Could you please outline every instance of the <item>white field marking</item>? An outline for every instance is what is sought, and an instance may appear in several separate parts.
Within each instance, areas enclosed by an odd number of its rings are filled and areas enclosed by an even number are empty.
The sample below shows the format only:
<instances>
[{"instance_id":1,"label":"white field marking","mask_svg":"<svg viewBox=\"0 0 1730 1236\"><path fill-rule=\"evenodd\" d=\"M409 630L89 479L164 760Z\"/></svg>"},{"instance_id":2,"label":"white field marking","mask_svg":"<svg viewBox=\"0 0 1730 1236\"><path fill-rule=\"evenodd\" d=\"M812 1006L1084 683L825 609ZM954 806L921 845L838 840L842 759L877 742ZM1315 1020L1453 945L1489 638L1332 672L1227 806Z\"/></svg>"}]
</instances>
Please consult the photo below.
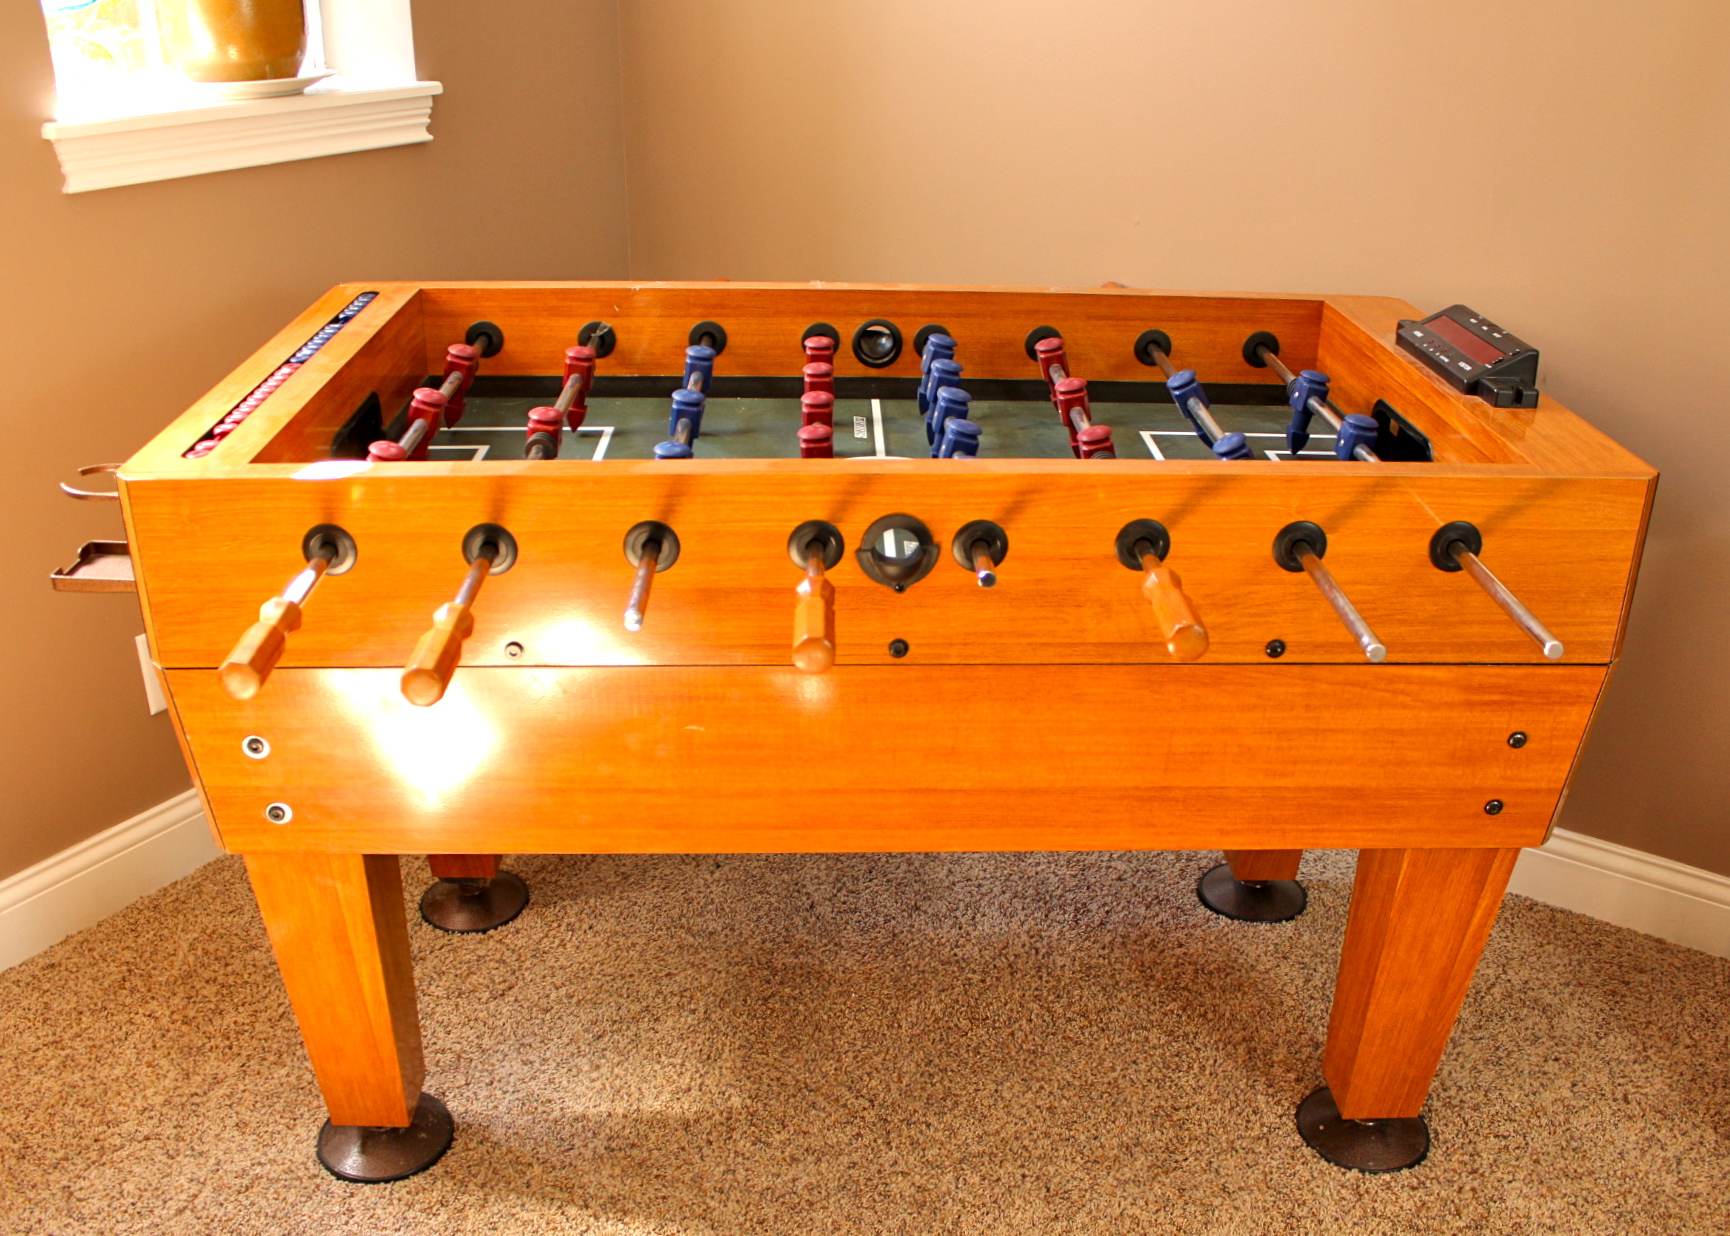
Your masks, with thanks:
<instances>
[{"instance_id":1,"label":"white field marking","mask_svg":"<svg viewBox=\"0 0 1730 1236\"><path fill-rule=\"evenodd\" d=\"M883 425L881 399L871 399L872 417L874 427L876 455L881 458L887 458L886 442Z\"/></svg>"},{"instance_id":2,"label":"white field marking","mask_svg":"<svg viewBox=\"0 0 1730 1236\"><path fill-rule=\"evenodd\" d=\"M1292 457L1290 452L1283 450L1270 448L1263 451L1266 457L1277 462L1282 461L1289 461ZM1332 451L1306 451L1298 452L1302 456L1332 459L1337 458Z\"/></svg>"},{"instance_id":3,"label":"white field marking","mask_svg":"<svg viewBox=\"0 0 1730 1236\"><path fill-rule=\"evenodd\" d=\"M1157 431L1147 431L1140 431L1143 440L1153 458L1157 460L1165 460L1166 458L1160 450L1154 439Z\"/></svg>"},{"instance_id":4,"label":"white field marking","mask_svg":"<svg viewBox=\"0 0 1730 1236\"><path fill-rule=\"evenodd\" d=\"M600 439L592 457L592 461L600 461L605 457L616 428L615 426L594 426L584 425L573 432L578 435L587 434L600 434ZM455 434L464 433L490 433L509 432L512 427L488 426L454 426L446 428L440 432ZM432 446L428 450L473 450L477 452L470 461L478 461L486 456L489 448L485 446L473 447L457 444L443 443Z\"/></svg>"},{"instance_id":5,"label":"white field marking","mask_svg":"<svg viewBox=\"0 0 1730 1236\"><path fill-rule=\"evenodd\" d=\"M585 433L598 433L600 437L591 461L599 461L603 460L610 445L616 426L583 426L576 431L579 435Z\"/></svg>"},{"instance_id":6,"label":"white field marking","mask_svg":"<svg viewBox=\"0 0 1730 1236\"><path fill-rule=\"evenodd\" d=\"M1195 436L1193 430L1154 430L1152 431L1140 431L1145 435L1181 437L1188 437ZM1282 439L1287 436L1282 432L1262 431L1248 431L1243 434L1246 438L1275 438ZM1335 435L1321 434L1311 434L1311 441L1335 441Z\"/></svg>"},{"instance_id":7,"label":"white field marking","mask_svg":"<svg viewBox=\"0 0 1730 1236\"><path fill-rule=\"evenodd\" d=\"M468 461L477 462L485 458L489 450L489 444L482 444L472 447L459 444L436 444L428 448L429 455L435 451L453 451L457 452L468 451L473 452Z\"/></svg>"}]
</instances>

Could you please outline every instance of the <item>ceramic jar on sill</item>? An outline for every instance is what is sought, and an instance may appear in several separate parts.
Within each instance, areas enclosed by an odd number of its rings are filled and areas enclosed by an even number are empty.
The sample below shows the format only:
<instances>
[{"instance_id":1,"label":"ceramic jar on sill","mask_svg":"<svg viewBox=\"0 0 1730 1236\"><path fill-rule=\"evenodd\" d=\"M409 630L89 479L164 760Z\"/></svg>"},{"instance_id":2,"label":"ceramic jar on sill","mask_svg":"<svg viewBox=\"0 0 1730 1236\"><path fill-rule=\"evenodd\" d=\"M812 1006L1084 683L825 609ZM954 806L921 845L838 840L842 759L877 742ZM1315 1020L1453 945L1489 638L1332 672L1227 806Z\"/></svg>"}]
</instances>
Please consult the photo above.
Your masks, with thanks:
<instances>
[{"instance_id":1,"label":"ceramic jar on sill","mask_svg":"<svg viewBox=\"0 0 1730 1236\"><path fill-rule=\"evenodd\" d=\"M303 0L158 0L158 13L164 59L193 83L227 83L297 78L307 51L307 34Z\"/></svg>"}]
</instances>

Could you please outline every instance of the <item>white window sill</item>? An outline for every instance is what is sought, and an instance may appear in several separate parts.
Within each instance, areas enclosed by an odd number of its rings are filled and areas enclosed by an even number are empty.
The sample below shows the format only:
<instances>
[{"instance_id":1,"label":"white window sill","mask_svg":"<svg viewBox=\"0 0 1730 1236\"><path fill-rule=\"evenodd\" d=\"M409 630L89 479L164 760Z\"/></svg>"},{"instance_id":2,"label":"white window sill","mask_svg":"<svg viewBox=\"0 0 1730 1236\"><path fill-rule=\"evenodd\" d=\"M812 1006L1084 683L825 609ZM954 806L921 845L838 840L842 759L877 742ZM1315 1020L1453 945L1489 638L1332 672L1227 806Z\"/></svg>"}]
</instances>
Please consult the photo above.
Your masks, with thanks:
<instances>
[{"instance_id":1,"label":"white window sill","mask_svg":"<svg viewBox=\"0 0 1730 1236\"><path fill-rule=\"evenodd\" d=\"M440 82L422 81L394 87L326 90L306 94L96 120L44 123L42 135L53 143L65 178L64 192L72 193L433 140L428 128L433 97L443 91Z\"/></svg>"}]
</instances>

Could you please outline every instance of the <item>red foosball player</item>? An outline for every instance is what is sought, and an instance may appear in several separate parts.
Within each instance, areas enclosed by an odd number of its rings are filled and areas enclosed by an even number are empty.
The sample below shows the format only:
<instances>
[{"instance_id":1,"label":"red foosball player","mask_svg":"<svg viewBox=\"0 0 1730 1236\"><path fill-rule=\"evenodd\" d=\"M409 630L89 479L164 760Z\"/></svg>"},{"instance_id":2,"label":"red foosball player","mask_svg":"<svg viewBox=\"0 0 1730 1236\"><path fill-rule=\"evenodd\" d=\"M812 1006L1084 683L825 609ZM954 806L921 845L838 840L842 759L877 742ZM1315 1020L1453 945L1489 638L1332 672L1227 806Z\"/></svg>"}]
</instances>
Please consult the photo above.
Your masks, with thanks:
<instances>
[{"instance_id":1,"label":"red foosball player","mask_svg":"<svg viewBox=\"0 0 1730 1236\"><path fill-rule=\"evenodd\" d=\"M384 440L370 444L368 458L372 462L397 462L408 459L425 460L433 438L441 428L456 424L465 410L467 393L477 374L482 356L497 352L503 342L480 323L468 332L476 342L452 344L447 347L442 381L439 388L419 387L411 398L409 421L402 438L396 441Z\"/></svg>"},{"instance_id":2,"label":"red foosball player","mask_svg":"<svg viewBox=\"0 0 1730 1236\"><path fill-rule=\"evenodd\" d=\"M801 458L833 458L833 429L831 425L820 422L814 422L802 426L798 433Z\"/></svg>"},{"instance_id":3,"label":"red foosball player","mask_svg":"<svg viewBox=\"0 0 1730 1236\"><path fill-rule=\"evenodd\" d=\"M1033 346L1034 355L1070 441L1072 451L1077 458L1116 458L1109 427L1093 423L1086 381L1069 375L1064 343L1061 337L1054 335L1036 340Z\"/></svg>"},{"instance_id":4,"label":"red foosball player","mask_svg":"<svg viewBox=\"0 0 1730 1236\"><path fill-rule=\"evenodd\" d=\"M594 380L597 358L594 346L574 345L564 351L564 384L553 406L531 409L526 432L525 457L532 459L552 459L558 456L562 427L568 427L574 434L586 420L588 395Z\"/></svg>"},{"instance_id":5,"label":"red foosball player","mask_svg":"<svg viewBox=\"0 0 1730 1236\"><path fill-rule=\"evenodd\" d=\"M414 391L410 403L408 425L401 439L394 441L386 439L370 444L368 458L369 462L399 462L405 460L425 460L431 441L442 425L446 407L446 399L440 390L422 386Z\"/></svg>"}]
</instances>

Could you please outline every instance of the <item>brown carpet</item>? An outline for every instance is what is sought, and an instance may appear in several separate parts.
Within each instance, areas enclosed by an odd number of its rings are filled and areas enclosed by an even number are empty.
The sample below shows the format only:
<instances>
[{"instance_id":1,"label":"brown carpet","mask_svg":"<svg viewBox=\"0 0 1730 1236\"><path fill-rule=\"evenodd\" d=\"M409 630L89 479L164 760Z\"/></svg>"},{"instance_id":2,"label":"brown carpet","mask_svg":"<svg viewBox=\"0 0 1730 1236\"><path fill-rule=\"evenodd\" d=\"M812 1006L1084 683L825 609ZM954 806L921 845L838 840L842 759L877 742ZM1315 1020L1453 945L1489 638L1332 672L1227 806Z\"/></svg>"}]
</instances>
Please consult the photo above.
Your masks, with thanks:
<instances>
[{"instance_id":1,"label":"brown carpet","mask_svg":"<svg viewBox=\"0 0 1730 1236\"><path fill-rule=\"evenodd\" d=\"M412 923L430 1082L459 1121L455 1147L431 1172L390 1186L348 1186L323 1174L311 1154L323 1111L238 860L226 858L0 977L0 1231L38 1233L838 1233L1724 1233L1730 1229L1730 963L1513 897L1505 907L1431 1097L1432 1157L1413 1172L1374 1178L1326 1165L1296 1138L1293 1107L1314 1084L1350 887L1350 855L1310 857L1311 910L1292 925L1233 925L1205 912L1191 890L1209 856L1160 854L518 858L535 898L519 922L486 936L455 937ZM404 863L412 897L427 879L424 861Z\"/></svg>"}]
</instances>

